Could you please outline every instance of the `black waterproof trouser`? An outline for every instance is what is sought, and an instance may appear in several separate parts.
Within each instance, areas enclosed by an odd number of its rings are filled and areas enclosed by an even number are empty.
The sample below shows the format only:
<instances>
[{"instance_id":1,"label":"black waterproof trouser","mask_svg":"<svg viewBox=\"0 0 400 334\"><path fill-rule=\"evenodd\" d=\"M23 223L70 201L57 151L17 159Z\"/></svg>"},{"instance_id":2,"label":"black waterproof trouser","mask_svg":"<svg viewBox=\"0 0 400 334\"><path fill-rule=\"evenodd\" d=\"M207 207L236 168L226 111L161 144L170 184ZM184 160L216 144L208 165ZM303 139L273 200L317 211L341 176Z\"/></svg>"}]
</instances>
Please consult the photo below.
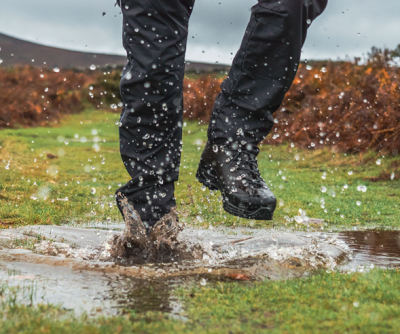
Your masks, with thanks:
<instances>
[{"instance_id":1,"label":"black waterproof trouser","mask_svg":"<svg viewBox=\"0 0 400 334\"><path fill-rule=\"evenodd\" d=\"M189 20L195 0L119 0L123 16L123 45L127 52L128 62L123 71L120 88L123 105L120 121L120 149L123 162L131 177L129 182L116 191L118 200L121 195L128 198L145 222L151 225L175 206L174 191L174 182L178 180L182 139L183 91L184 65ZM251 9L251 17L239 50L234 59L228 76L221 85L221 92L216 99L208 131L208 139L212 141L227 140L250 144L254 147L268 135L273 125L273 112L278 109L294 78L299 65L301 50L310 24L326 8L327 0L261 0Z\"/></svg>"}]
</instances>

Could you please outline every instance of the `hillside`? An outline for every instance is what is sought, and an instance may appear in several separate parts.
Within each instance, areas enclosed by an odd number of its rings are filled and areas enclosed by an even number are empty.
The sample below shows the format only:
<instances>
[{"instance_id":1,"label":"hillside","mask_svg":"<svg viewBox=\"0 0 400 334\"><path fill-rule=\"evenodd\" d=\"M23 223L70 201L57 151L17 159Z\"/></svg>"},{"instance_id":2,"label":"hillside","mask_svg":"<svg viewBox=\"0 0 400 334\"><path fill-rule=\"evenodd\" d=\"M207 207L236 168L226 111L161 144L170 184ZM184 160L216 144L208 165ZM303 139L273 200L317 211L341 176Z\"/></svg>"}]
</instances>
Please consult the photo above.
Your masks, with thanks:
<instances>
[{"instance_id":1,"label":"hillside","mask_svg":"<svg viewBox=\"0 0 400 334\"><path fill-rule=\"evenodd\" d=\"M0 58L2 62L0 61L2 67L11 67L19 65L31 65L36 67L65 68L74 68L83 69L88 68L93 64L100 67L109 66L115 67L124 65L127 61L125 56L105 54L81 52L52 47L30 42L16 38L0 33ZM218 71L224 71L228 69L226 65L221 65L193 62L187 63L187 71L197 71L201 72Z\"/></svg>"}]
</instances>

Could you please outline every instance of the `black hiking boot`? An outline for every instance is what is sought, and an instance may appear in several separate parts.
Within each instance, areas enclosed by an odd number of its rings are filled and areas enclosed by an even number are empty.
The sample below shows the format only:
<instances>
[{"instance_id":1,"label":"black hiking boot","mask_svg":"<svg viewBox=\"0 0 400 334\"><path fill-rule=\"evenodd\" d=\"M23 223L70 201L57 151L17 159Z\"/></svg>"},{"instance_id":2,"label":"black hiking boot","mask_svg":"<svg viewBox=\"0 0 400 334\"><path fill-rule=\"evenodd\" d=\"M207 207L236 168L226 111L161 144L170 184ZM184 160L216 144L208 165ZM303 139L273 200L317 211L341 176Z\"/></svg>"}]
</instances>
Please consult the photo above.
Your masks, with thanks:
<instances>
[{"instance_id":1,"label":"black hiking boot","mask_svg":"<svg viewBox=\"0 0 400 334\"><path fill-rule=\"evenodd\" d=\"M220 190L223 197L223 206L226 212L239 217L260 220L272 220L274 211L276 206L276 198L263 179L260 174L255 154L245 146L234 143L228 145L208 142L202 154L198 170L196 176L199 182L211 190Z\"/></svg>"}]
</instances>

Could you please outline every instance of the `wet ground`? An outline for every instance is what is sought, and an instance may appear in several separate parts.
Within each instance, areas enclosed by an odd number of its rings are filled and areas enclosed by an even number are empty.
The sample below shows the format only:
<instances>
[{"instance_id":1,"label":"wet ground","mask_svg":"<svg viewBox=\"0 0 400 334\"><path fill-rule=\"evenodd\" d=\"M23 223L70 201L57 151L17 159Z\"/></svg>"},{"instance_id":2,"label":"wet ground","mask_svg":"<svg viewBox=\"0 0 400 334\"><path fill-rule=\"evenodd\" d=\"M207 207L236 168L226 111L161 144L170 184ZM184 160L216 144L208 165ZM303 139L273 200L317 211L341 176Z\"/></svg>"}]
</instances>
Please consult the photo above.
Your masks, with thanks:
<instances>
[{"instance_id":1,"label":"wet ground","mask_svg":"<svg viewBox=\"0 0 400 334\"><path fill-rule=\"evenodd\" d=\"M343 270L345 269L352 270L366 266L377 266L386 268L395 267L400 267L400 231L382 230L368 230L364 231L352 231L342 232L338 234L338 238L346 243L352 252L349 261L348 260L338 267Z\"/></svg>"},{"instance_id":2,"label":"wet ground","mask_svg":"<svg viewBox=\"0 0 400 334\"><path fill-rule=\"evenodd\" d=\"M47 226L24 227L18 230L0 230L0 280L11 286L34 287L35 295L21 296L22 301L28 303L42 302L59 304L78 313L84 311L90 314L120 314L126 309L163 311L178 317L182 314L182 306L176 291L183 286L212 284L222 280L237 280L246 281L300 277L310 275L317 269L337 269L345 271L365 270L372 265L386 267L400 266L400 231L354 231L335 233L309 232L289 232L246 229L184 229L179 236L181 242L185 242L190 250L195 244L202 248L202 257L190 260L173 259L168 263L158 263L136 264L125 258L114 259L110 257L108 240L121 231L123 225L97 225L86 228Z\"/></svg>"}]
</instances>

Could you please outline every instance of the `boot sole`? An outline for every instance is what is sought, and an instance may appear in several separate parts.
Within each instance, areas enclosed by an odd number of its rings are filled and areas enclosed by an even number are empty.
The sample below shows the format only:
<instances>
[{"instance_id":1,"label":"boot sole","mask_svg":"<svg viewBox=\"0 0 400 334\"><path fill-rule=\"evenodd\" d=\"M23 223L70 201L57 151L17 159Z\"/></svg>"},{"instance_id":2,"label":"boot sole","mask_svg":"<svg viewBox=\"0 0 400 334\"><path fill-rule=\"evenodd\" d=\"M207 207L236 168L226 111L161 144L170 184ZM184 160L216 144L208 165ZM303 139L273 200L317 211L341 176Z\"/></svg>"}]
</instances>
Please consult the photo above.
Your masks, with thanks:
<instances>
[{"instance_id":1,"label":"boot sole","mask_svg":"<svg viewBox=\"0 0 400 334\"><path fill-rule=\"evenodd\" d=\"M229 199L225 195L224 189L223 185L214 169L211 165L205 163L205 162L201 160L196 175L197 180L209 189L212 190L219 190L223 196L223 206L224 210L233 215L243 218L258 220L272 220L274 208L266 206L264 207L260 207L257 209L252 211L246 210L233 204L229 202Z\"/></svg>"}]
</instances>

